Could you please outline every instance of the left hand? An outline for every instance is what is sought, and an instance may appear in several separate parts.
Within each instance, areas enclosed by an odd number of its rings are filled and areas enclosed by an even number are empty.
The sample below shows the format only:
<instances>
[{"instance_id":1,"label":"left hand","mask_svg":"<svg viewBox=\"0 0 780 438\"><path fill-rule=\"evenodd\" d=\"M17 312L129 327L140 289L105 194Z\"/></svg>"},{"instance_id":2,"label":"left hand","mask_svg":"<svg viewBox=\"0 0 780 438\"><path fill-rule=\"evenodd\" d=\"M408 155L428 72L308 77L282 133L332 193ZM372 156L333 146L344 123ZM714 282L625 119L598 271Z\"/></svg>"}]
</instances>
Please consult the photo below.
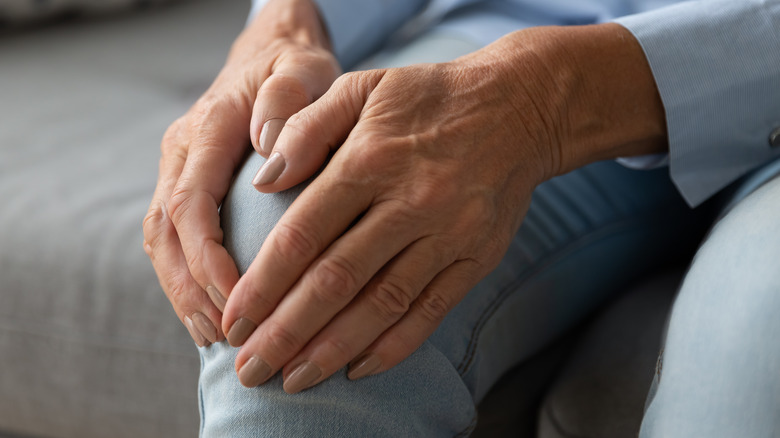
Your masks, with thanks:
<instances>
[{"instance_id":1,"label":"left hand","mask_svg":"<svg viewBox=\"0 0 780 438\"><path fill-rule=\"evenodd\" d=\"M390 369L417 349L465 294L497 265L521 223L536 185L564 169L562 143L572 127L560 111L556 78L529 47L545 36L538 31L515 33L482 50L449 63L417 65L406 68L353 73L342 76L321 99L289 119L269 159L285 169L257 188L269 192L287 189L313 174L324 162L329 152L338 149L327 166L286 212L266 240L252 265L231 293L222 320L230 344L243 346L235 362L242 385L257 386L284 366L285 391L294 393L316 384L351 362L348 376L353 379Z\"/></svg>"}]
</instances>

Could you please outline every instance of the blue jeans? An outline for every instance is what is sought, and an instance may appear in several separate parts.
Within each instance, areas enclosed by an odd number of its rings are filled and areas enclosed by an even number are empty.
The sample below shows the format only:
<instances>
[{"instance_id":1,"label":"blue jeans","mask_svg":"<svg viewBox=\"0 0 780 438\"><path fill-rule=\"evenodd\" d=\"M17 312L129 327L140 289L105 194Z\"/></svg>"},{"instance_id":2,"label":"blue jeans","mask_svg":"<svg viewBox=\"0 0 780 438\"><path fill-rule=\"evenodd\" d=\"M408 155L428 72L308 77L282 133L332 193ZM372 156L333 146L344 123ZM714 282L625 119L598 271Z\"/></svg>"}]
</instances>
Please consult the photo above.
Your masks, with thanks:
<instances>
[{"instance_id":1,"label":"blue jeans","mask_svg":"<svg viewBox=\"0 0 780 438\"><path fill-rule=\"evenodd\" d=\"M780 176L780 159L755 173L737 186L730 208L716 223L697 252L675 300L668 322L667 333L643 420L640 437L780 437L780 274ZM757 185L766 182L751 193Z\"/></svg>"},{"instance_id":2,"label":"blue jeans","mask_svg":"<svg viewBox=\"0 0 780 438\"><path fill-rule=\"evenodd\" d=\"M246 389L238 383L233 364L237 351L222 342L200 350L202 362L200 388L202 436L256 437L301 436L467 436L476 424L476 405L504 372L527 360L580 321L628 283L672 258L675 253L696 243L703 222L684 203L669 180L666 169L634 172L612 162L596 163L544 183L536 189L528 215L499 266L466 296L422 347L401 364L385 373L353 382L341 371L316 387L295 395L284 394L279 374L261 387ZM657 380L642 429L643 437L742 436L769 436L778 429L777 395L780 391L780 318L773 318L773 310L780 306L779 290L780 228L780 197L780 179L749 196L717 226L695 260L671 317L664 357L663 377ZM256 192L250 182L263 159L253 154L242 168L221 210L226 245L243 273L270 230L306 184L283 193L266 195ZM757 434L724 433L720 418L744 431L749 419Z\"/></svg>"}]
</instances>

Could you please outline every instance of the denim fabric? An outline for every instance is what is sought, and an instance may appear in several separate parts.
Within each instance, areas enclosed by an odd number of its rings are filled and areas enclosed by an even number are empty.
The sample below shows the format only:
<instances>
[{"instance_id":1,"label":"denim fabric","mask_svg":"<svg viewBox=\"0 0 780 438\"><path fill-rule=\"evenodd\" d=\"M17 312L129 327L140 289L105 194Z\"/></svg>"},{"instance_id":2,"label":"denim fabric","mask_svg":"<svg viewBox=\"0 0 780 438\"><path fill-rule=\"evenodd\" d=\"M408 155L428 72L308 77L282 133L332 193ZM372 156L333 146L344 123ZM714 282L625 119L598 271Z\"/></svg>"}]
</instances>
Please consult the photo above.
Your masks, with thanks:
<instances>
[{"instance_id":1,"label":"denim fabric","mask_svg":"<svg viewBox=\"0 0 780 438\"><path fill-rule=\"evenodd\" d=\"M759 438L780 436L780 321L777 315L780 306L780 178L775 177L739 202L716 224L696 255L679 293L670 317L666 339L641 431L641 438L666 437L744 437ZM746 186L753 186L754 178L742 183ZM757 178L766 179L766 174L757 174Z\"/></svg>"},{"instance_id":2,"label":"denim fabric","mask_svg":"<svg viewBox=\"0 0 780 438\"><path fill-rule=\"evenodd\" d=\"M400 365L380 375L351 383L342 371L316 387L291 396L282 391L280 375L261 387L248 389L239 384L233 364L237 351L223 343L201 349L202 369L199 392L201 397L201 436L253 437L258 436L467 436L477 422L475 406L503 373L534 355L563 332L578 323L623 286L694 244L702 225L695 212L690 210L671 183L666 169L634 171L613 162L599 162L546 182L537 188L525 220L499 266L466 296L422 347ZM276 194L260 194L249 183L264 159L252 153L239 173L221 210L225 244L242 272L246 270L270 230L307 184ZM407 62L415 61L414 46L379 62L390 64L395 56ZM661 398L651 404L650 416L657 411ZM464 46L462 40L449 45L445 47ZM453 51L441 50L451 56Z\"/></svg>"},{"instance_id":3,"label":"denim fabric","mask_svg":"<svg viewBox=\"0 0 780 438\"><path fill-rule=\"evenodd\" d=\"M623 285L659 264L692 233L693 217L662 170L643 172L630 170L612 162L598 163L544 183L536 191L528 216L499 267L475 287L417 352L392 371L352 383L341 372L314 388L292 396L283 393L279 376L260 388L246 389L237 382L233 362L237 351L221 343L201 350L203 365L200 384L203 436L448 436L467 435L476 422L474 406L505 371L533 355L562 332L578 322ZM263 159L253 153L238 176L222 210L225 242L243 272L251 261L268 232L302 188L278 194L260 194L248 183Z\"/></svg>"}]
</instances>

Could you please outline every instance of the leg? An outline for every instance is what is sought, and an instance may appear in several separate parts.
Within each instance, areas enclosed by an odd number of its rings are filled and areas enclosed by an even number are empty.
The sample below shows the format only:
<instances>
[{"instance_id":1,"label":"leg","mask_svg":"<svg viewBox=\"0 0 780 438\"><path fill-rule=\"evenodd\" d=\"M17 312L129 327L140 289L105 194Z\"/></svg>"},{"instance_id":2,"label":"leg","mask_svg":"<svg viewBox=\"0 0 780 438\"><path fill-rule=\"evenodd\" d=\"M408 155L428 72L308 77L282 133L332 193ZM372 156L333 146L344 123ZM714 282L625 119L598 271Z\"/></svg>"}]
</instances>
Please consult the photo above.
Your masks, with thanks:
<instances>
[{"instance_id":1,"label":"leg","mask_svg":"<svg viewBox=\"0 0 780 438\"><path fill-rule=\"evenodd\" d=\"M660 261L670 247L679 247L682 236L691 235L692 216L670 183L664 171L634 172L610 162L599 163L547 182L538 188L526 219L501 265L478 285L446 319L434 335L415 354L389 372L352 383L341 372L319 386L290 397L283 392L279 375L262 387L247 389L239 385L233 366L236 351L221 343L201 350L202 364L200 392L203 436L316 436L340 431L353 435L380 436L448 436L469 434L475 423L475 405L503 372L532 355L595 308L611 292ZM239 174L221 210L226 245L242 272L248 267L269 231L305 186L269 196L256 192L249 182L263 159L253 153ZM403 49L395 55L410 63L416 59ZM445 40L432 45L423 40L421 46L441 47Z\"/></svg>"},{"instance_id":2,"label":"leg","mask_svg":"<svg viewBox=\"0 0 780 438\"><path fill-rule=\"evenodd\" d=\"M613 290L655 264L671 246L680 246L681 235L690 234L691 216L663 172L634 172L613 163L598 163L539 186L525 222L500 266L479 284L445 320L441 327L421 349L392 371L357 382L349 382L343 374L336 375L322 385L291 397L282 392L280 376L260 388L246 389L239 385L233 366L236 351L221 343L201 350L203 364L201 376L201 401L204 436L240 435L242 430L253 436L319 435L336 429L373 436L450 436L469 433L475 422L475 405L504 371L534 354L554 337L580 320ZM243 272L252 260L264 238L303 187L279 194L265 195L255 192L249 182L263 159L253 154L239 175L222 209L225 243Z\"/></svg>"},{"instance_id":3,"label":"leg","mask_svg":"<svg viewBox=\"0 0 780 438\"><path fill-rule=\"evenodd\" d=\"M743 200L718 222L696 256L679 293L670 318L668 332L656 381L656 393L652 395L642 426L641 437L775 437L780 432L780 319L777 315L780 304L780 179L776 177Z\"/></svg>"},{"instance_id":4,"label":"leg","mask_svg":"<svg viewBox=\"0 0 780 438\"><path fill-rule=\"evenodd\" d=\"M446 357L428 342L412 356L388 373L354 382L349 381L344 373L334 376L316 387L292 396L283 393L281 376L277 375L265 385L251 389L242 387L235 376L234 363L237 350L223 343L200 349L202 361L200 385L202 436L325 436L329 435L370 436L454 436L467 433L474 426L476 413L471 395L462 383L459 374ZM250 184L253 174L264 159L253 153L237 178L222 208L222 222L225 233L225 245L236 261L241 272L245 272L266 236L287 208L302 190L305 184L282 193L266 195L258 193Z\"/></svg>"}]
</instances>

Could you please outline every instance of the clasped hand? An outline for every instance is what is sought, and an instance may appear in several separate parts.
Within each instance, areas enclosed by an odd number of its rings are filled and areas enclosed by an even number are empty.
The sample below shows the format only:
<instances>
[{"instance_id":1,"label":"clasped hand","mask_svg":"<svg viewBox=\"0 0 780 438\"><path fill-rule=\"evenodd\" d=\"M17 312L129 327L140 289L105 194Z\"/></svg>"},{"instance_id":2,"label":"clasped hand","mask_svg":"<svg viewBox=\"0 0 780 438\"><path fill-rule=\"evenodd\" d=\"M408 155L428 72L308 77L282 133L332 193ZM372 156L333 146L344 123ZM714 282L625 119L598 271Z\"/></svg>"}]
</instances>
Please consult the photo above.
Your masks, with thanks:
<instances>
[{"instance_id":1,"label":"clasped hand","mask_svg":"<svg viewBox=\"0 0 780 438\"><path fill-rule=\"evenodd\" d=\"M351 73L339 76L335 62L314 30L305 45L286 38L266 42L263 50L234 55L207 94L165 134L157 191L144 224L145 245L164 289L179 316L200 346L223 339L223 330L232 346L242 346L235 363L239 378L245 386L257 386L282 369L286 391L293 393L311 387L350 363L348 376L354 379L388 370L415 351L463 296L499 262L523 219L533 188L554 170L552 121L542 109L541 95L529 92L501 57L511 49L501 42L450 63L417 65L405 68ZM333 157L278 222L245 275L239 279L235 265L221 244L218 209L249 140L268 160L254 180L259 191L272 192L287 189L309 178Z\"/></svg>"}]
</instances>

